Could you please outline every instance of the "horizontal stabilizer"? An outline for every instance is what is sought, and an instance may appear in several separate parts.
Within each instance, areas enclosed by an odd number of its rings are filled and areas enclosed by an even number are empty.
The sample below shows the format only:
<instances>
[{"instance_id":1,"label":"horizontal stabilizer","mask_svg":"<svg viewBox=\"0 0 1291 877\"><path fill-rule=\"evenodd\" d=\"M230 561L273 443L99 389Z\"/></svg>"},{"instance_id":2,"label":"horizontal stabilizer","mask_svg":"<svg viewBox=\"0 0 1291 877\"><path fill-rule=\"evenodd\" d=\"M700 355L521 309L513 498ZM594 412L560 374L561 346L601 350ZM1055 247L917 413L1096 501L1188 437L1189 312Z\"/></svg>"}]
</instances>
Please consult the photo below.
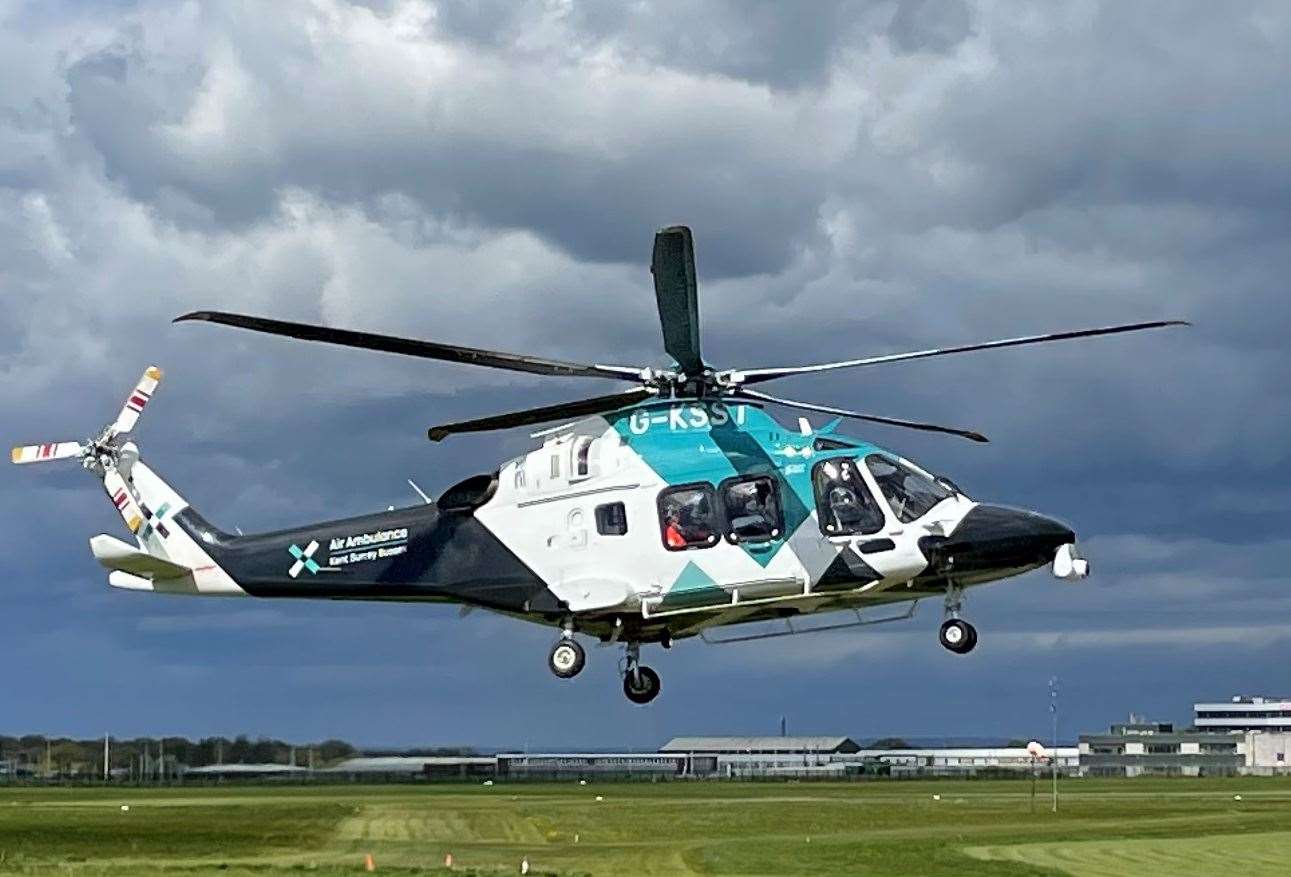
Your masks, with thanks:
<instances>
[{"instance_id":1,"label":"horizontal stabilizer","mask_svg":"<svg viewBox=\"0 0 1291 877\"><path fill-rule=\"evenodd\" d=\"M151 580L125 572L113 570L109 574L108 582L110 586L118 589L134 591L152 592L154 588Z\"/></svg>"},{"instance_id":2,"label":"horizontal stabilizer","mask_svg":"<svg viewBox=\"0 0 1291 877\"><path fill-rule=\"evenodd\" d=\"M110 570L118 571L146 579L165 579L185 576L193 572L190 568L150 554L106 534L99 534L89 541L94 556L99 563Z\"/></svg>"}]
</instances>

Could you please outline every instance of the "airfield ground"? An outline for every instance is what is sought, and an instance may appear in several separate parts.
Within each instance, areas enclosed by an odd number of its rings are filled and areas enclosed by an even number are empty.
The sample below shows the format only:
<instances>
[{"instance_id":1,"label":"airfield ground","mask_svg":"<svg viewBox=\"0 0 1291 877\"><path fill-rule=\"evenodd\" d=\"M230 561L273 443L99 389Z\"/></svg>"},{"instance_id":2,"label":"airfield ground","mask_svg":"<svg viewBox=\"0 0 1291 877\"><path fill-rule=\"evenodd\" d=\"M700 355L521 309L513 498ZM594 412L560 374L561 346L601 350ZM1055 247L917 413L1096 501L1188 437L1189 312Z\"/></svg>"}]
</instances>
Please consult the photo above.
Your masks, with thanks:
<instances>
[{"instance_id":1,"label":"airfield ground","mask_svg":"<svg viewBox=\"0 0 1291 877\"><path fill-rule=\"evenodd\" d=\"M0 873L127 875L162 873L247 875L363 873L365 855L371 854L379 874L441 873L445 854L452 852L456 873L515 873L526 856L534 874L945 875L1170 875L1287 874L1291 859L1291 779L1248 778L1203 780L1064 780L1060 813L1050 813L1042 782L1035 813L1030 812L1030 784L1023 781L903 781L826 784L650 783L464 786L190 787L162 789L0 788Z\"/></svg>"}]
</instances>

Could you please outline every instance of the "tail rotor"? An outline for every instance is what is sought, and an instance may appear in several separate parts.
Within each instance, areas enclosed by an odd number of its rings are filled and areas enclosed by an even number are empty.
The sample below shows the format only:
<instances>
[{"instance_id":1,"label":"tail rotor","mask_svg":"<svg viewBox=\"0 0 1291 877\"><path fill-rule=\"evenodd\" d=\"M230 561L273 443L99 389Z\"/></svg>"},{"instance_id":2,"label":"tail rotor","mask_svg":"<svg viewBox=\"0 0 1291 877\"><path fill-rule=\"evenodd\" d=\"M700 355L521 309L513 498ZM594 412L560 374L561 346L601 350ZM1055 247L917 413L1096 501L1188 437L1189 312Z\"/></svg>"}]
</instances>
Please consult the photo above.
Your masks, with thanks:
<instances>
[{"instance_id":1,"label":"tail rotor","mask_svg":"<svg viewBox=\"0 0 1291 877\"><path fill-rule=\"evenodd\" d=\"M65 441L15 447L11 453L11 461L18 465L76 458L85 468L103 473L115 470L122 448L121 439L134 429L143 410L154 393L162 377L162 370L155 366L149 366L129 395L116 419L96 436L83 442Z\"/></svg>"}]
</instances>

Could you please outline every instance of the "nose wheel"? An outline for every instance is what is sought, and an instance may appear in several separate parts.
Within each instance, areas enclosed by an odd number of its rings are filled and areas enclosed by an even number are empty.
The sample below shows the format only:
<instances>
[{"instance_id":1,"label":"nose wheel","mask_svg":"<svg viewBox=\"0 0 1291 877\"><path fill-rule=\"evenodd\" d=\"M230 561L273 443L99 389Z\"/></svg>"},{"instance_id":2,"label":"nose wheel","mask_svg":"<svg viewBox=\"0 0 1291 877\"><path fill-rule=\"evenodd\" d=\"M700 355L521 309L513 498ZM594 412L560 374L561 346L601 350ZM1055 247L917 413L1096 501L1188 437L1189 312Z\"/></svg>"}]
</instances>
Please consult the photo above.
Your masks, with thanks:
<instances>
[{"instance_id":1,"label":"nose wheel","mask_svg":"<svg viewBox=\"0 0 1291 877\"><path fill-rule=\"evenodd\" d=\"M633 702L639 704L647 704L654 700L659 694L661 687L661 681L656 672L647 666L640 665L633 670L627 672L624 676L623 686L625 695Z\"/></svg>"},{"instance_id":2,"label":"nose wheel","mask_svg":"<svg viewBox=\"0 0 1291 877\"><path fill-rule=\"evenodd\" d=\"M637 704L648 704L657 697L661 689L661 679L655 671L639 662L640 643L628 643L625 647L625 656L622 664L624 692L628 699Z\"/></svg>"},{"instance_id":3,"label":"nose wheel","mask_svg":"<svg viewBox=\"0 0 1291 877\"><path fill-rule=\"evenodd\" d=\"M579 643L571 637L567 636L561 638L553 647L549 654L549 668L553 674L559 678L566 679L574 677L583 669L586 659L585 651Z\"/></svg>"},{"instance_id":4,"label":"nose wheel","mask_svg":"<svg viewBox=\"0 0 1291 877\"><path fill-rule=\"evenodd\" d=\"M957 654L966 654L972 651L978 640L978 635L974 626L968 622L957 618L953 618L945 621L941 626L939 633L939 642L946 649Z\"/></svg>"}]
</instances>

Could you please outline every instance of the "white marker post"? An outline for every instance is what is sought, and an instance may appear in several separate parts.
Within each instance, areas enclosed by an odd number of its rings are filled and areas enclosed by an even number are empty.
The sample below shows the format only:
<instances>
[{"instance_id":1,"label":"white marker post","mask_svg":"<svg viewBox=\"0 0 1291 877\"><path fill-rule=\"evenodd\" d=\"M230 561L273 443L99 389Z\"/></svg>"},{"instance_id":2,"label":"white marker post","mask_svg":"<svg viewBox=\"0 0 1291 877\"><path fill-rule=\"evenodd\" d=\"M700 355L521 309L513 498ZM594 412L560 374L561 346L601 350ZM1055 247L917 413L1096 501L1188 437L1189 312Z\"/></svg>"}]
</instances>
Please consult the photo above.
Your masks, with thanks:
<instances>
[{"instance_id":1,"label":"white marker post","mask_svg":"<svg viewBox=\"0 0 1291 877\"><path fill-rule=\"evenodd\" d=\"M1038 780L1038 766L1043 762L1045 755L1044 747L1037 741L1032 740L1028 744L1026 749L1031 759L1031 786L1030 809L1031 813L1035 813L1037 778Z\"/></svg>"},{"instance_id":2,"label":"white marker post","mask_svg":"<svg viewBox=\"0 0 1291 877\"><path fill-rule=\"evenodd\" d=\"M1051 761L1052 769L1052 813L1058 813L1058 757L1057 753L1058 741L1058 677L1054 676L1049 679L1050 709L1052 720L1052 743L1053 749Z\"/></svg>"}]
</instances>

